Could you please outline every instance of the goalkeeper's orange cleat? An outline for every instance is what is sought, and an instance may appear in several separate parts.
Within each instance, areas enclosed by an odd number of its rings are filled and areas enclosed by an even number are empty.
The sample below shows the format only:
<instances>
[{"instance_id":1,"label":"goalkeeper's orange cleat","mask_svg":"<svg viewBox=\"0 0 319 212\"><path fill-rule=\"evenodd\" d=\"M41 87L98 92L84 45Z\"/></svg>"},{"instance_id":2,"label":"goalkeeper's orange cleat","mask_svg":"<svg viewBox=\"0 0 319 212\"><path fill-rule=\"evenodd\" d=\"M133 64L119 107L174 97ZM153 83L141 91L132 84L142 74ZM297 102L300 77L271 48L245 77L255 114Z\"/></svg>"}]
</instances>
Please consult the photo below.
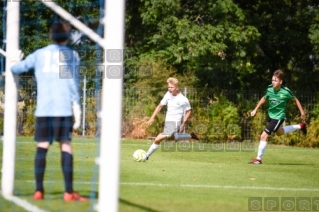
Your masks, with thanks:
<instances>
[{"instance_id":1,"label":"goalkeeper's orange cleat","mask_svg":"<svg viewBox=\"0 0 319 212\"><path fill-rule=\"evenodd\" d=\"M69 193L65 192L64 195L63 199L65 199L63 200L67 202L74 201L87 201L90 199L81 196L76 192Z\"/></svg>"},{"instance_id":2,"label":"goalkeeper's orange cleat","mask_svg":"<svg viewBox=\"0 0 319 212\"><path fill-rule=\"evenodd\" d=\"M38 191L37 190L34 194L33 199L36 200L40 200L44 199L44 192Z\"/></svg>"}]
</instances>

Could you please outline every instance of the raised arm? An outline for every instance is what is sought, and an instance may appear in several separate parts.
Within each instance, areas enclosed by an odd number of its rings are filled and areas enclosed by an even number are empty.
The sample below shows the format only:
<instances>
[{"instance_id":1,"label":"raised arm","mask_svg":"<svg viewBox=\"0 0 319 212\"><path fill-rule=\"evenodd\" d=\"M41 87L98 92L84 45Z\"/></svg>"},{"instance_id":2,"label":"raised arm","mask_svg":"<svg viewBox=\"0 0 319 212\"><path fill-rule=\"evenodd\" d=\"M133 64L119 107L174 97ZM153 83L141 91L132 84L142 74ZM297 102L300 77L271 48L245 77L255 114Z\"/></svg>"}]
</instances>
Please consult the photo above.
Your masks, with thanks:
<instances>
[{"instance_id":1,"label":"raised arm","mask_svg":"<svg viewBox=\"0 0 319 212\"><path fill-rule=\"evenodd\" d=\"M262 97L253 111L251 112L251 116L254 116L256 113L258 109L261 105L265 103L266 99L263 97Z\"/></svg>"},{"instance_id":2,"label":"raised arm","mask_svg":"<svg viewBox=\"0 0 319 212\"><path fill-rule=\"evenodd\" d=\"M300 102L297 98L292 99L294 100L300 112L302 121L306 121L305 120L306 116L305 118L305 113Z\"/></svg>"},{"instance_id":3,"label":"raised arm","mask_svg":"<svg viewBox=\"0 0 319 212\"><path fill-rule=\"evenodd\" d=\"M162 104L159 104L155 109L151 117L147 123L149 125L151 125L154 121L155 116L160 112L163 106Z\"/></svg>"}]
</instances>

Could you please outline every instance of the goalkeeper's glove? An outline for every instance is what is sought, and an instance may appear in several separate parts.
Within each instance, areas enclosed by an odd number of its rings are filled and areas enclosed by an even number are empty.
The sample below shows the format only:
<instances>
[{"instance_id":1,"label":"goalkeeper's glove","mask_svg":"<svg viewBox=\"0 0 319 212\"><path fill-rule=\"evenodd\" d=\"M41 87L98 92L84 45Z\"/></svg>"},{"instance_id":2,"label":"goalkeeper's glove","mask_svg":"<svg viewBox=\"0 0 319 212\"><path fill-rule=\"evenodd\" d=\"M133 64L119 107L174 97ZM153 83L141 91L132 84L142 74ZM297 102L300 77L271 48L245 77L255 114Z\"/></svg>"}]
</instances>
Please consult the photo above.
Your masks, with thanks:
<instances>
[{"instance_id":1,"label":"goalkeeper's glove","mask_svg":"<svg viewBox=\"0 0 319 212\"><path fill-rule=\"evenodd\" d=\"M14 64L21 61L23 59L24 55L24 53L20 50L17 51L14 55L14 56L9 57L7 53L1 49L0 50L1 50L0 53L6 57L8 57L10 62L10 63ZM5 72L2 72L2 76L5 76Z\"/></svg>"},{"instance_id":2,"label":"goalkeeper's glove","mask_svg":"<svg viewBox=\"0 0 319 212\"><path fill-rule=\"evenodd\" d=\"M78 129L80 127L81 121L81 110L80 105L74 102L72 106L74 118L75 122L74 121L73 129Z\"/></svg>"},{"instance_id":3,"label":"goalkeeper's glove","mask_svg":"<svg viewBox=\"0 0 319 212\"><path fill-rule=\"evenodd\" d=\"M20 50L18 50L14 56L10 58L10 61L13 63L20 62L23 58L24 57L24 53Z\"/></svg>"}]
</instances>

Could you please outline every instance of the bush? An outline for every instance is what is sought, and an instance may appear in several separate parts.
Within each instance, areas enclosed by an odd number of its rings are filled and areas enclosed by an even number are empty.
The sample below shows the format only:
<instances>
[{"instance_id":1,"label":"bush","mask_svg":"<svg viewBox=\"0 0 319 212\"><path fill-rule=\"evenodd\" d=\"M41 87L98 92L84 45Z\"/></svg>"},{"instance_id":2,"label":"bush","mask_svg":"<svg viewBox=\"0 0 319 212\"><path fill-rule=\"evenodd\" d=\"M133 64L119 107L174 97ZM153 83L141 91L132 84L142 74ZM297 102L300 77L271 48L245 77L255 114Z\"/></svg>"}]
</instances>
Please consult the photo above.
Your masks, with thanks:
<instances>
[{"instance_id":1,"label":"bush","mask_svg":"<svg viewBox=\"0 0 319 212\"><path fill-rule=\"evenodd\" d=\"M35 122L36 118L34 115L35 110L36 106L34 99L25 99L24 102L25 102L25 106L22 112L20 114L18 111L18 120L20 119L22 128L22 130L20 131L23 136L30 136L34 135L35 129ZM21 114L23 114L21 117L21 118L19 118ZM19 126L19 122L18 121L18 126Z\"/></svg>"}]
</instances>

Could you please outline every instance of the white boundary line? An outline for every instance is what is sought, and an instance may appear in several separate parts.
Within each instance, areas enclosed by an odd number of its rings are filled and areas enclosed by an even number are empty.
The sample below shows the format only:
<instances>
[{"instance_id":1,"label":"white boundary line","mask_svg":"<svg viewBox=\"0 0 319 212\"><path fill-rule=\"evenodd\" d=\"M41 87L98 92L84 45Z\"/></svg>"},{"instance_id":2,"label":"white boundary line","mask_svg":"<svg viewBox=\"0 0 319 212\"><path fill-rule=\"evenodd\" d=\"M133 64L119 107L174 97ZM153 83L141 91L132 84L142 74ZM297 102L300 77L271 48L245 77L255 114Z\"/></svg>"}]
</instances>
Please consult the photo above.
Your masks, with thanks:
<instances>
[{"instance_id":1,"label":"white boundary line","mask_svg":"<svg viewBox=\"0 0 319 212\"><path fill-rule=\"evenodd\" d=\"M45 210L40 209L34 205L33 205L25 200L19 198L15 196L3 195L2 195L5 199L12 202L26 210L32 212L48 212ZM1 193L2 193L1 189L0 192Z\"/></svg>"},{"instance_id":2,"label":"white boundary line","mask_svg":"<svg viewBox=\"0 0 319 212\"><path fill-rule=\"evenodd\" d=\"M229 186L211 185L196 185L186 184L182 184L181 187L185 187L208 188L218 188L231 189L256 190L275 190L292 191L311 191L318 192L319 190L319 188L288 188L280 187L282 188L270 187L264 187L246 186Z\"/></svg>"},{"instance_id":3,"label":"white boundary line","mask_svg":"<svg viewBox=\"0 0 319 212\"><path fill-rule=\"evenodd\" d=\"M303 148L297 149L299 148L294 149L290 149L288 148L285 150L290 151L319 151L319 148ZM99 143L95 142L88 142L82 141L84 142L72 142L72 144L77 145L95 145ZM121 143L122 146L148 146L150 145L146 143L144 144L137 143L135 144L131 144ZM32 144L36 145L36 142L19 142L18 140L17 144ZM279 150L275 148L267 148L268 151L274 150L275 151ZM151 141L147 141L145 142L149 142ZM252 151L248 151L246 152L250 152ZM207 152L209 152L208 150Z\"/></svg>"},{"instance_id":4,"label":"white boundary line","mask_svg":"<svg viewBox=\"0 0 319 212\"><path fill-rule=\"evenodd\" d=\"M179 187L200 188L212 188L233 189L254 190L268 190L289 191L309 191L318 192L319 188L294 188L276 187L272 187L264 186L266 187L247 186L243 186L219 185L215 185L195 184L171 184L155 183L149 182L151 183L135 182L120 182L120 185L137 186L144 186L165 187ZM74 182L74 184L97 184L97 182ZM63 181L61 181L45 181L45 183L59 183ZM28 181L20 181L23 182L34 183L34 181L30 180Z\"/></svg>"},{"instance_id":5,"label":"white boundary line","mask_svg":"<svg viewBox=\"0 0 319 212\"><path fill-rule=\"evenodd\" d=\"M122 182L119 184L123 185L142 186L146 186L165 187L171 187L175 186L180 187L201 188L214 188L233 189L253 190L275 190L294 191L311 191L318 192L319 190L319 188L288 188L280 187L282 188L270 187L265 187L245 186L230 186L214 185L188 184L183 184L177 185L171 184L151 183L146 183L126 182Z\"/></svg>"}]
</instances>

